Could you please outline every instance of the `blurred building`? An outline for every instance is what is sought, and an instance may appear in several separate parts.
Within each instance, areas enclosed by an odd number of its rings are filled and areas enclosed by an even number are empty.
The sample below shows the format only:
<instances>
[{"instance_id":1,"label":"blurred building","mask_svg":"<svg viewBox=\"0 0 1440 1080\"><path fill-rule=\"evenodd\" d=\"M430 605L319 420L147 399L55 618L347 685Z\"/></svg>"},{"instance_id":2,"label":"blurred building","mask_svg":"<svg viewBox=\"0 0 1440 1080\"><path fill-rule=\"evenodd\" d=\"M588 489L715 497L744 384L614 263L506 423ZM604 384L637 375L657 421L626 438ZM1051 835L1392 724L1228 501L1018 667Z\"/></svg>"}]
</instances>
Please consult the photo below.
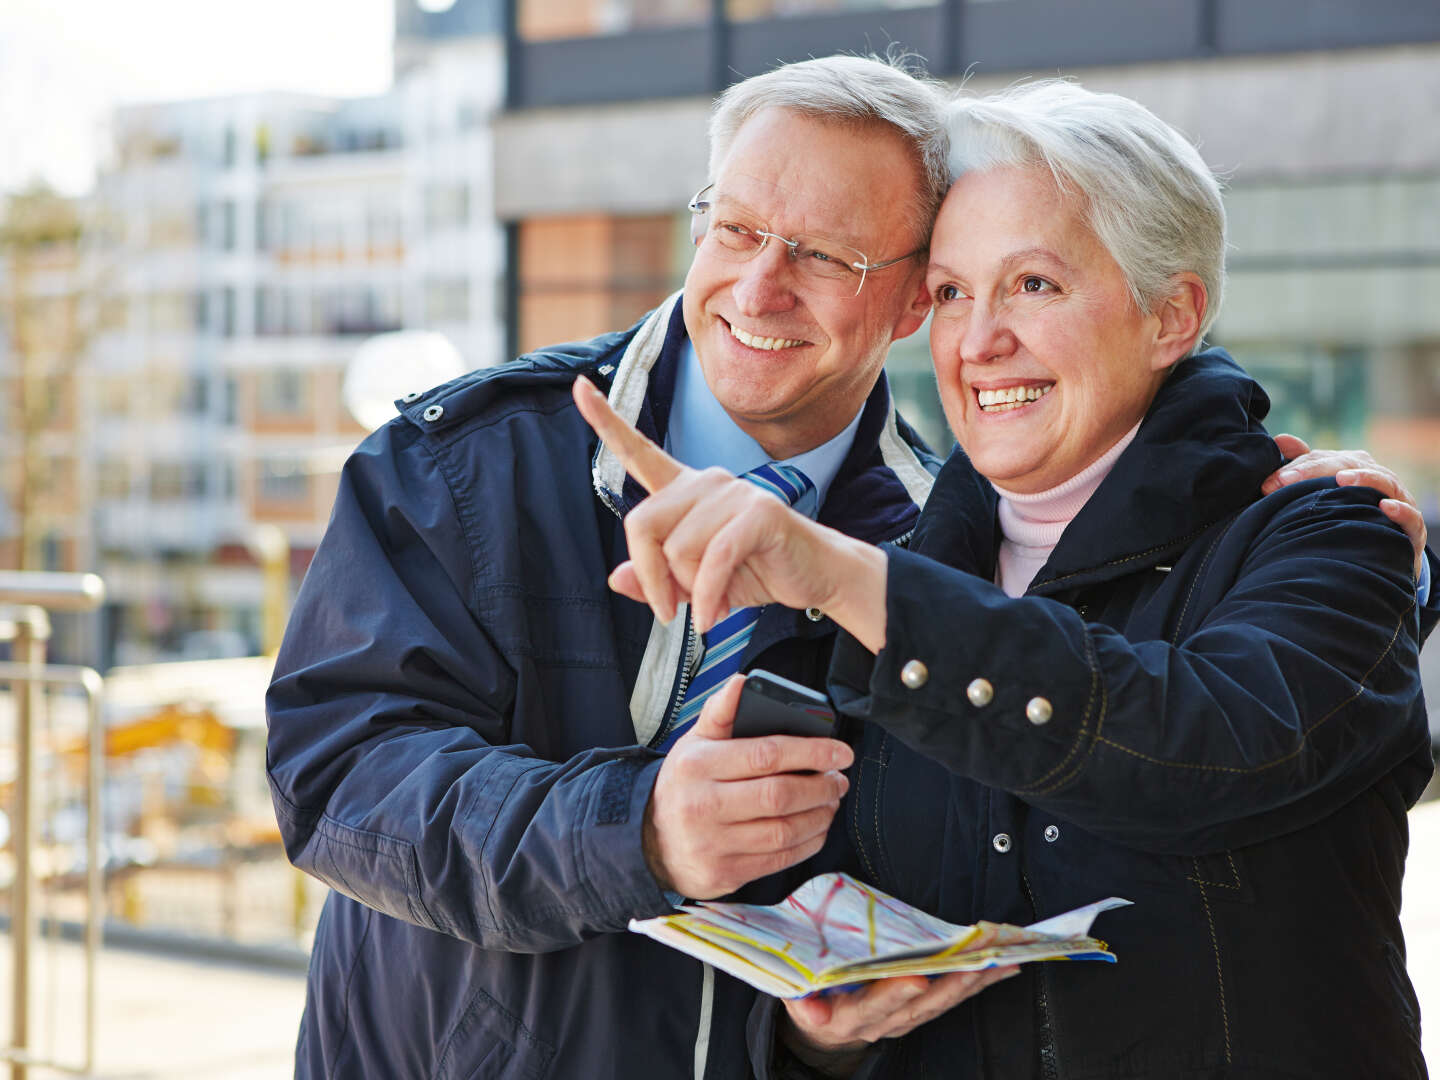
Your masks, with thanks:
<instances>
[{"instance_id":1,"label":"blurred building","mask_svg":"<svg viewBox=\"0 0 1440 1080\"><path fill-rule=\"evenodd\" d=\"M81 360L95 314L95 286L83 256L82 237L85 206L39 186L0 202L0 567L51 570L74 568L89 550L91 478L81 453Z\"/></svg>"},{"instance_id":2,"label":"blurred building","mask_svg":"<svg viewBox=\"0 0 1440 1080\"><path fill-rule=\"evenodd\" d=\"M1366 445L1414 485L1432 522L1440 515L1440 306L1428 300L1440 280L1440 7L1403 0L1096 0L1087 4L1040 0L519 0L507 28L507 107L496 128L496 205L511 240L511 333L517 348L624 326L685 273L686 199L707 180L704 135L710 98L729 82L784 62L841 50L882 52L893 43L925 56L931 72L984 92L1027 76L1063 75L1136 98L1195 139L1209 162L1228 176L1232 239L1230 287L1214 337L1262 378L1274 395L1273 430L1294 430L1320 444ZM922 333L894 348L889 369L903 406L934 440L947 445Z\"/></svg>"},{"instance_id":3,"label":"blurred building","mask_svg":"<svg viewBox=\"0 0 1440 1080\"><path fill-rule=\"evenodd\" d=\"M922 54L932 72L980 91L1055 72L1136 97L1197 140L1207 160L1228 176L1233 245L1230 286L1214 336L1262 378L1276 399L1271 424L1325 444L1365 445L1412 483L1433 523L1440 511L1440 306L1428 301L1440 277L1440 7L1403 0L890 0L395 0L395 88L359 101L266 94L125 108L113 120L114 156L83 216L94 223L83 248L52 243L27 278L48 295L51 321L88 311L78 379L54 353L48 427L23 471L14 427L0 433L11 495L0 506L0 559L16 565L15 473L28 472L45 506L31 564L103 571L111 585L110 633L125 661L254 651L261 643L261 576L253 549L257 525L279 524L289 536L297 579L324 527L340 460L363 433L338 401L344 366L367 337L397 327L441 330L476 367L536 346L626 326L682 281L689 259L687 199L707 181L705 128L713 95L734 80L806 56L901 47ZM935 443L947 444L922 331L893 349L890 372L901 405ZM0 345L0 376L12 401L22 389L13 346Z\"/></svg>"},{"instance_id":4,"label":"blurred building","mask_svg":"<svg viewBox=\"0 0 1440 1080\"><path fill-rule=\"evenodd\" d=\"M339 101L280 93L124 107L113 118L114 155L94 192L95 260L106 276L100 324L86 359L92 421L82 442L94 480L93 550L78 559L108 580L111 660L125 662L249 654L262 647L262 585L256 528L278 525L289 539L291 576L297 581L324 529L343 457L365 433L340 402L345 367L361 343L382 332L416 327L442 332L474 367L500 358L503 237L492 208L492 119L501 99L503 40L492 31L410 53L393 89L380 97Z\"/></svg>"}]
</instances>

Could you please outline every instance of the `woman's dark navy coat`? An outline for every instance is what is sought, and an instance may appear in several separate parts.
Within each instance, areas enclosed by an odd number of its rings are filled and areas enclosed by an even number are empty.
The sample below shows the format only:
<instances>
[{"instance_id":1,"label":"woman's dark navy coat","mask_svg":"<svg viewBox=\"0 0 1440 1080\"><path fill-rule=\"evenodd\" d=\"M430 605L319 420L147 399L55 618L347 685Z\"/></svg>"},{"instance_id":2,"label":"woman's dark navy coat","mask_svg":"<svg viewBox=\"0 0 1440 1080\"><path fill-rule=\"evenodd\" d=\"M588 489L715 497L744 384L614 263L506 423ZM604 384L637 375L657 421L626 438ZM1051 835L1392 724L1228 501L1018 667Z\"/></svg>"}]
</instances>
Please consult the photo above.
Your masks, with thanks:
<instances>
[{"instance_id":1,"label":"woman's dark navy coat","mask_svg":"<svg viewBox=\"0 0 1440 1080\"><path fill-rule=\"evenodd\" d=\"M942 471L909 551L889 552L888 644L877 659L842 634L829 690L848 713L868 720L844 813L856 871L892 893L956 923L985 919L1027 923L1112 894L1136 902L1096 921L1119 963L1037 963L882 1051L868 1076L1182 1080L1218 1077L1424 1077L1417 1002L1406 974L1399 914L1407 816L1432 768L1416 653L1437 612L1417 609L1410 542L1378 511L1375 491L1309 481L1260 499L1257 487L1280 461L1260 422L1269 405L1263 391L1221 354L1187 360L1164 386L1137 435L1022 598L1008 599L992 584L998 538L993 491L957 452ZM907 687L899 673L912 660L926 665L924 685ZM971 702L975 679L994 687L988 704Z\"/></svg>"}]
</instances>

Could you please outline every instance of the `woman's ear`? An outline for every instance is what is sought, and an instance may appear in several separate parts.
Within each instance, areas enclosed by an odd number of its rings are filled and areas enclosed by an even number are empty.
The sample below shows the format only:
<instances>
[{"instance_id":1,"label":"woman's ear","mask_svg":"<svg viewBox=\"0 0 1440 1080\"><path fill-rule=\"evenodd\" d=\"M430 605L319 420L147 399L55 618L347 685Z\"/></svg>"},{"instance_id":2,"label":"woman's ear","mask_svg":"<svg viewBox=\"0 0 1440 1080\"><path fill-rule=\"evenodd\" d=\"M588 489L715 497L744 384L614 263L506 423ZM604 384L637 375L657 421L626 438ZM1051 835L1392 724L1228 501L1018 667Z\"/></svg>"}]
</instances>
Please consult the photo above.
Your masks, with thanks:
<instances>
[{"instance_id":1,"label":"woman's ear","mask_svg":"<svg viewBox=\"0 0 1440 1080\"><path fill-rule=\"evenodd\" d=\"M1154 371L1166 370L1189 354L1197 341L1208 303L1208 298L1205 286L1198 276L1190 272L1182 272L1171 277L1172 288L1169 295L1161 300L1155 311L1158 321L1151 366Z\"/></svg>"}]
</instances>

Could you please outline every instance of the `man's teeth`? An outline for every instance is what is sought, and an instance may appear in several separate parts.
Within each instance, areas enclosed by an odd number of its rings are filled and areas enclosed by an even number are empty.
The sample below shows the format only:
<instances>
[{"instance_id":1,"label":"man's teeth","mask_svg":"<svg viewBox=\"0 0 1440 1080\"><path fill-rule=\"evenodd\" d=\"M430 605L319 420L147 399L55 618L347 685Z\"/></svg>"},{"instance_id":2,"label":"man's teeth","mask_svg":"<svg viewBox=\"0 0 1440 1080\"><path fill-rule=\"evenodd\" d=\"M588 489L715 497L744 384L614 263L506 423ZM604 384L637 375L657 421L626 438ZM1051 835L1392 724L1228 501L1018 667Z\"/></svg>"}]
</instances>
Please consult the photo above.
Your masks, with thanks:
<instances>
[{"instance_id":1,"label":"man's teeth","mask_svg":"<svg viewBox=\"0 0 1440 1080\"><path fill-rule=\"evenodd\" d=\"M982 410L988 413L994 413L1013 410L1038 400L1050 391L1054 383L1041 386L1019 386L996 390L977 390L978 403Z\"/></svg>"},{"instance_id":2,"label":"man's teeth","mask_svg":"<svg viewBox=\"0 0 1440 1080\"><path fill-rule=\"evenodd\" d=\"M737 340L748 347L763 350L775 350L803 345L802 340L763 337L752 335L734 325L730 325L729 330Z\"/></svg>"}]
</instances>

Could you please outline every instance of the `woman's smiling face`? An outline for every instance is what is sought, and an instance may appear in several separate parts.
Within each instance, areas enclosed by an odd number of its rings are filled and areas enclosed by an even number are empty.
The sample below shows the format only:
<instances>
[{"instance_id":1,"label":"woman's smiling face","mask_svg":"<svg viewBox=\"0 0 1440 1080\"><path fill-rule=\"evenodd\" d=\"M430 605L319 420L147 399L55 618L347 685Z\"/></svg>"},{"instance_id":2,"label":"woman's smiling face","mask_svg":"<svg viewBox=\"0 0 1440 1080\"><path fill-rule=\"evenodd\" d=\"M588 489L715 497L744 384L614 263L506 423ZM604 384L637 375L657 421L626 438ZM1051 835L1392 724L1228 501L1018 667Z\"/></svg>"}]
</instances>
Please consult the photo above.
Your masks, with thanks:
<instances>
[{"instance_id":1,"label":"woman's smiling face","mask_svg":"<svg viewBox=\"0 0 1440 1080\"><path fill-rule=\"evenodd\" d=\"M1168 369L1181 356L1163 327L1161 316L1138 309L1121 269L1085 220L1081 199L1061 192L1048 168L1004 167L965 174L950 188L933 233L927 284L934 306L930 343L944 409L950 427L978 470L996 485L1022 494L1046 490L1078 474L1118 441L1146 412Z\"/></svg>"}]
</instances>

